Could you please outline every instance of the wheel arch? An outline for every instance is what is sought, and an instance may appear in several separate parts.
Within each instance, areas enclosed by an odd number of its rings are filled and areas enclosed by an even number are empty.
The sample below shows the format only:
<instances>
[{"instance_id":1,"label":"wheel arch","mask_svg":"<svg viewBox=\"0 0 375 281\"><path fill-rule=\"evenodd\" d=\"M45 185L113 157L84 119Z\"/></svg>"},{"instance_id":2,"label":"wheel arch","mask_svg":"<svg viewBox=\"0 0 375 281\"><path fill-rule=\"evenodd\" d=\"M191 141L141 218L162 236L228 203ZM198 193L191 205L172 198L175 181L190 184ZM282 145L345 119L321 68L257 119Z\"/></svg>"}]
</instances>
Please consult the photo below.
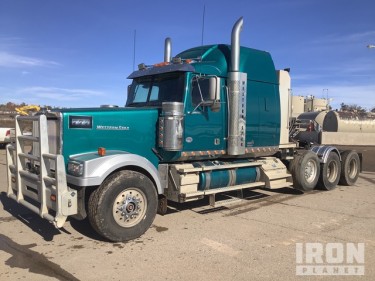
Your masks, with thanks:
<instances>
[{"instance_id":1,"label":"wheel arch","mask_svg":"<svg viewBox=\"0 0 375 281\"><path fill-rule=\"evenodd\" d=\"M163 186L162 186L159 173L155 166L147 159L141 156L121 151L107 151L107 156L100 156L96 153L89 153L71 156L69 160L81 163L83 164L83 175L79 177L67 174L67 179L69 183L78 186L99 186L107 178L114 173L121 170L131 170L143 173L154 183L158 194L163 194Z\"/></svg>"},{"instance_id":2,"label":"wheel arch","mask_svg":"<svg viewBox=\"0 0 375 281\"><path fill-rule=\"evenodd\" d=\"M315 153L318 157L321 163L326 163L328 159L329 154L332 152L336 153L338 155L340 162L342 161L340 152L339 151L336 147L332 146L315 146L310 149L310 150Z\"/></svg>"},{"instance_id":3,"label":"wheel arch","mask_svg":"<svg viewBox=\"0 0 375 281\"><path fill-rule=\"evenodd\" d=\"M143 167L134 165L125 165L127 166L123 166L111 172L106 178L107 178L116 173L117 172L125 170L133 171L138 172L145 175L146 176L152 181L158 193L158 194L162 194L162 190L163 188L161 187L160 178L157 182L155 179L153 175L147 170ZM158 182L160 186L160 191L158 187L158 186Z\"/></svg>"}]
</instances>

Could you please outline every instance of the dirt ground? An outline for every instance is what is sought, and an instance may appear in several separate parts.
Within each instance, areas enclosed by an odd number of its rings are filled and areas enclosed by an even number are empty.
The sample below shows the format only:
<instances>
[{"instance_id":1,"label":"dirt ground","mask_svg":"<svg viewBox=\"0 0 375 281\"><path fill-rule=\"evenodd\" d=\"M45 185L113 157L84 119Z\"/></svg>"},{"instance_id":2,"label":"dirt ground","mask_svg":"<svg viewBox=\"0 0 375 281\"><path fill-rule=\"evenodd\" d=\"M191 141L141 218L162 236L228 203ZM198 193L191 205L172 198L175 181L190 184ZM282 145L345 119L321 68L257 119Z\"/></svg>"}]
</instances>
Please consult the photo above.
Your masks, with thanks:
<instances>
[{"instance_id":1,"label":"dirt ground","mask_svg":"<svg viewBox=\"0 0 375 281\"><path fill-rule=\"evenodd\" d=\"M11 117L7 115L5 116L0 114L0 127L9 128L13 128L14 126L14 118Z\"/></svg>"},{"instance_id":2,"label":"dirt ground","mask_svg":"<svg viewBox=\"0 0 375 281\"><path fill-rule=\"evenodd\" d=\"M375 238L375 175L374 171L375 149L371 148L356 149L364 154L364 171L360 174L357 184L351 187L339 186L330 192L316 191L304 194L291 188L285 188L274 190L248 190L244 192L244 197L239 203L219 208L207 208L208 200L204 200L182 204L170 204L167 214L163 216L157 215L152 227L138 239L124 243L109 243L97 235L89 225L88 220L80 221L70 219L61 229L57 229L51 224L7 197L6 192L7 185L5 151L0 149L0 280L188 280L332 280L375 280ZM296 276L297 260L297 244L305 245L307 243L333 244L363 243L365 252L364 262L359 265L364 267L364 276Z\"/></svg>"}]
</instances>

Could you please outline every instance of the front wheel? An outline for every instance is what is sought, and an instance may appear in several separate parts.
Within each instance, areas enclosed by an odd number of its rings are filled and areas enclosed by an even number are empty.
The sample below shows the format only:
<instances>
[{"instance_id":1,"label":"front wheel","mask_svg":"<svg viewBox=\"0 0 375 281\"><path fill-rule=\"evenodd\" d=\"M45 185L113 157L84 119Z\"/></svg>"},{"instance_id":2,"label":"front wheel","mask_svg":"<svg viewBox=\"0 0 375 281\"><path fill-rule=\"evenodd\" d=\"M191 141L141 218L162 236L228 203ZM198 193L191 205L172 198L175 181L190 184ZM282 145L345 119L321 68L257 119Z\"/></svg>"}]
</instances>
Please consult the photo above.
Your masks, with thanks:
<instances>
[{"instance_id":1,"label":"front wheel","mask_svg":"<svg viewBox=\"0 0 375 281\"><path fill-rule=\"evenodd\" d=\"M113 242L118 242L131 240L137 238L147 231L154 219L156 214L158 198L154 185L148 177L138 172L125 170L115 173L105 180L100 187L91 194L88 207L88 214L90 223L95 230L102 236Z\"/></svg>"}]
</instances>

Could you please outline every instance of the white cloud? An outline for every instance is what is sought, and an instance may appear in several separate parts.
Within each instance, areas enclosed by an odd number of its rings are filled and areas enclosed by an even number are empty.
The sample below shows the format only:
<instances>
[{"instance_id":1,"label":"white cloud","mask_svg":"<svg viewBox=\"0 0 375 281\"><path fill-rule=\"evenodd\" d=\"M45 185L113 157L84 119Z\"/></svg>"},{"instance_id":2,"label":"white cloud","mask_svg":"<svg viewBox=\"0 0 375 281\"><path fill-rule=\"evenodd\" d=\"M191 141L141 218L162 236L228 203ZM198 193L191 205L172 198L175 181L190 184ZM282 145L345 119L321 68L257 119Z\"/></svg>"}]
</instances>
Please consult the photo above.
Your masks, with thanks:
<instances>
[{"instance_id":1,"label":"white cloud","mask_svg":"<svg viewBox=\"0 0 375 281\"><path fill-rule=\"evenodd\" d=\"M20 47L24 46L23 42L23 38L19 37L4 36L0 36L0 49L14 49Z\"/></svg>"},{"instance_id":2,"label":"white cloud","mask_svg":"<svg viewBox=\"0 0 375 281\"><path fill-rule=\"evenodd\" d=\"M30 88L25 88L18 91L19 94L32 97L35 99L43 100L62 101L81 101L98 97L105 96L103 92L87 89L72 89L52 87L28 87Z\"/></svg>"},{"instance_id":3,"label":"white cloud","mask_svg":"<svg viewBox=\"0 0 375 281\"><path fill-rule=\"evenodd\" d=\"M100 104L99 100L105 98L106 94L104 92L88 89L48 87L29 87L25 88L17 89L4 88L0 88L0 103L4 103L9 101L17 103L25 102L27 104L48 105L52 106L75 107L86 107L99 106Z\"/></svg>"},{"instance_id":4,"label":"white cloud","mask_svg":"<svg viewBox=\"0 0 375 281\"><path fill-rule=\"evenodd\" d=\"M345 45L350 44L355 44L359 43L363 44L368 40L374 39L375 37L375 31L364 31L366 32L361 32L349 34L332 34L316 39L311 42L312 44L316 44L321 46L330 45L337 45L341 44ZM367 45L363 45L364 49ZM370 43L372 42L368 42L368 44Z\"/></svg>"},{"instance_id":5,"label":"white cloud","mask_svg":"<svg viewBox=\"0 0 375 281\"><path fill-rule=\"evenodd\" d=\"M59 66L60 64L54 61L46 60L43 59L24 56L13 54L6 52L0 52L0 67L44 67Z\"/></svg>"}]
</instances>

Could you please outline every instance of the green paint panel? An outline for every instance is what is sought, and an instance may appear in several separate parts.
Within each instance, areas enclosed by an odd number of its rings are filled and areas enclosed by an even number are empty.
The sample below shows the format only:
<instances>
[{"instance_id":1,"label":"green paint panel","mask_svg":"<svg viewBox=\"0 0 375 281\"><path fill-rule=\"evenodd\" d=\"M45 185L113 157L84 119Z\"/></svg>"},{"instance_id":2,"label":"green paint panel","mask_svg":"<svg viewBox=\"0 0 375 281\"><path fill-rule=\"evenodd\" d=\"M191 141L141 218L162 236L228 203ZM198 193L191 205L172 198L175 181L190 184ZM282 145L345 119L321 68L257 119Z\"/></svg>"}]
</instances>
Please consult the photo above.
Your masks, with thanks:
<instances>
[{"instance_id":1,"label":"green paint panel","mask_svg":"<svg viewBox=\"0 0 375 281\"><path fill-rule=\"evenodd\" d=\"M137 154L146 158L157 167L158 159L152 151L157 144L156 139L158 116L158 109L118 108L113 109L99 108L93 109L81 109L67 110L63 111L63 153L66 163L69 156L83 153L97 151L98 147L104 147L108 150L119 150ZM92 128L82 129L72 127L69 123L69 116L80 117L92 117Z\"/></svg>"},{"instance_id":2,"label":"green paint panel","mask_svg":"<svg viewBox=\"0 0 375 281\"><path fill-rule=\"evenodd\" d=\"M169 152L158 148L158 118L162 109L155 107L151 108L133 107L127 108L66 109L62 111L63 117L63 152L66 162L71 155L97 151L98 147L104 147L108 150L120 150L139 155L146 158L157 167L159 162L173 162L180 158L182 152ZM230 71L231 47L227 45L212 45L190 49L178 55L184 59L202 59L192 64L196 72L186 72L185 78L184 97L184 138L183 151L201 151L226 149L227 125L227 111L226 88L228 71ZM241 47L240 71L247 73L247 122L246 147L277 146L279 141L280 127L280 111L279 92L275 69L271 56L267 52ZM221 78L221 109L213 112L210 107L196 107L192 99L192 78L196 75L215 75ZM70 115L92 121L89 128L73 128ZM164 160L160 161L152 150L156 148Z\"/></svg>"},{"instance_id":3,"label":"green paint panel","mask_svg":"<svg viewBox=\"0 0 375 281\"><path fill-rule=\"evenodd\" d=\"M197 73L211 74L227 78L227 74L231 69L231 46L227 45L211 45L209 46L203 46L187 50L177 55L183 59L193 59L202 58L203 61L191 64L195 67ZM240 71L248 73L248 80L259 81L269 83L278 84L274 64L271 55L267 52L250 48L242 47L240 49Z\"/></svg>"},{"instance_id":4,"label":"green paint panel","mask_svg":"<svg viewBox=\"0 0 375 281\"><path fill-rule=\"evenodd\" d=\"M279 144L280 130L280 111L279 88L274 65L271 55L267 52L244 47L240 48L240 72L247 73L248 82L247 85L247 122L246 141L247 147L277 146ZM202 62L197 62L193 64L197 73L209 75L215 75L226 79L231 64L231 46L227 45L212 45L190 49L179 54L178 56L184 59L195 58L201 58ZM223 125L226 129L226 121ZM226 103L222 105L226 108Z\"/></svg>"},{"instance_id":5,"label":"green paint panel","mask_svg":"<svg viewBox=\"0 0 375 281\"><path fill-rule=\"evenodd\" d=\"M226 143L225 139L227 130L226 129L226 123L225 119L226 111L226 103L221 104L220 110L216 112L212 111L209 106L195 108L197 107L193 103L191 94L192 90L191 83L187 83L187 93L185 100L185 118L184 122L185 126L184 133L184 151L196 151L219 150L226 149ZM225 101L224 90L221 93L221 100ZM192 81L193 75L189 74L188 77L188 81Z\"/></svg>"}]
</instances>

